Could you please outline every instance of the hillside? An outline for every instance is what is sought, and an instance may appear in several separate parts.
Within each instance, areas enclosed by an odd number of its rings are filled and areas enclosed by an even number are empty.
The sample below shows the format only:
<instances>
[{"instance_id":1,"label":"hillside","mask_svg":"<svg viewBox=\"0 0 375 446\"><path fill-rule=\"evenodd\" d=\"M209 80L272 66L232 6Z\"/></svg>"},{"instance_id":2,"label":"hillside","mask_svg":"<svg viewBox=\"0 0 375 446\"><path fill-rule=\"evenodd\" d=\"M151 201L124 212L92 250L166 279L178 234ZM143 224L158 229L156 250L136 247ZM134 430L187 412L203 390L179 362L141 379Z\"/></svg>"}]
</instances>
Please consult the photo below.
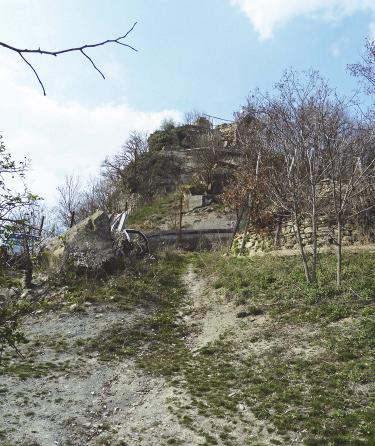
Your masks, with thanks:
<instances>
[{"instance_id":1,"label":"hillside","mask_svg":"<svg viewBox=\"0 0 375 446\"><path fill-rule=\"evenodd\" d=\"M156 199L151 203L141 206L130 214L128 222L129 227L143 230L149 232L168 230L176 230L179 228L180 196L173 193ZM182 208L182 229L191 229L195 230L208 229L224 229L233 227L235 216L232 212L226 210L222 204L216 203L211 200L206 204L203 195L185 195L183 199Z\"/></svg>"},{"instance_id":2,"label":"hillside","mask_svg":"<svg viewBox=\"0 0 375 446\"><path fill-rule=\"evenodd\" d=\"M25 320L24 327L29 342L21 347L24 359L9 351L5 355L1 370L0 403L1 425L0 436L2 445L188 445L373 445L375 437L373 404L374 338L374 255L366 252L347 255L345 284L339 292L330 284L335 269L331 258L322 256L320 268L320 286L306 286L298 258L266 257L262 261L221 257L217 253L175 254L168 252L156 259L129 263L124 271L104 280L69 280L54 284L41 278L38 287L23 296L24 303L32 306L32 314Z\"/></svg>"}]
</instances>

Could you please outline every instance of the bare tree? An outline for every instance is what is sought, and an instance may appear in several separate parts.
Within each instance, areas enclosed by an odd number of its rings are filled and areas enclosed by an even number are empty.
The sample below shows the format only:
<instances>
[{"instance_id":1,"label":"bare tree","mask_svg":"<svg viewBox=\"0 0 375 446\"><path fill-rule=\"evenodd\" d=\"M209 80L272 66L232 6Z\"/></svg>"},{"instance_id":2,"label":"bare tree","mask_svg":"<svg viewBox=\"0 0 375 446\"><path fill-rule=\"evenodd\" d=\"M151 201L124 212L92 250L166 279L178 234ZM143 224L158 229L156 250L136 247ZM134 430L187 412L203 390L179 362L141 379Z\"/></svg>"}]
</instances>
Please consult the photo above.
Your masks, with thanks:
<instances>
[{"instance_id":1,"label":"bare tree","mask_svg":"<svg viewBox=\"0 0 375 446\"><path fill-rule=\"evenodd\" d=\"M89 182L82 194L79 207L77 214L79 219L85 218L92 214L99 209L104 211L110 214L124 211L124 208L129 200L129 198L126 193L122 190L121 185L115 180L103 177L92 178Z\"/></svg>"},{"instance_id":2,"label":"bare tree","mask_svg":"<svg viewBox=\"0 0 375 446\"><path fill-rule=\"evenodd\" d=\"M31 285L32 275L32 265L27 236L30 231L30 224L25 216L31 215L39 198L29 192L25 183L24 179L27 168L27 161L25 160L19 163L15 162L7 151L0 135L0 239L2 246L6 246L6 252L10 247L11 251L17 243L22 245L25 253L24 259L26 274L26 286ZM21 192L14 191L16 184Z\"/></svg>"},{"instance_id":3,"label":"bare tree","mask_svg":"<svg viewBox=\"0 0 375 446\"><path fill-rule=\"evenodd\" d=\"M33 72L37 79L42 89L44 95L46 95L46 91L43 83L38 73L34 67L25 56L35 54L51 56L57 57L57 56L69 53L79 53L88 60L94 69L105 79L103 72L98 68L91 57L85 52L87 50L110 44L117 44L128 48L134 51L138 51L134 47L124 42L124 41L133 30L137 23L134 23L132 27L123 35L113 39L108 39L92 44L86 44L75 47L59 50L49 51L51 50L45 50L40 48L34 49L21 48L15 47L4 42L0 42L0 47L2 47L13 52L17 53Z\"/></svg>"},{"instance_id":4,"label":"bare tree","mask_svg":"<svg viewBox=\"0 0 375 446\"><path fill-rule=\"evenodd\" d=\"M176 126L177 125L175 121L172 117L167 117L163 119L160 125L160 129L161 131L165 131L167 132L173 130Z\"/></svg>"},{"instance_id":5,"label":"bare tree","mask_svg":"<svg viewBox=\"0 0 375 446\"><path fill-rule=\"evenodd\" d=\"M34 258L43 235L44 218L41 207L37 201L34 204L17 210L14 214L16 222L13 227L12 236L14 243L15 254L13 257L12 265L24 270L24 286L29 289L33 287L32 280L33 280Z\"/></svg>"},{"instance_id":6,"label":"bare tree","mask_svg":"<svg viewBox=\"0 0 375 446\"><path fill-rule=\"evenodd\" d=\"M13 160L10 153L6 149L2 136L0 134L0 236L4 236L4 233L7 232L7 228L17 221L15 215L16 211L32 205L38 198L38 197L30 193L24 181L25 175L28 168L28 160L25 159L18 163ZM17 190L13 187L17 184Z\"/></svg>"},{"instance_id":7,"label":"bare tree","mask_svg":"<svg viewBox=\"0 0 375 446\"><path fill-rule=\"evenodd\" d=\"M342 282L342 234L344 224L352 217L375 207L374 197L375 171L374 128L365 127L363 123L355 121L340 108L336 106L336 120L326 127L327 153L328 157L327 168L332 196L331 209L335 217L337 230L336 238L337 254L337 262L336 283L339 288Z\"/></svg>"},{"instance_id":8,"label":"bare tree","mask_svg":"<svg viewBox=\"0 0 375 446\"><path fill-rule=\"evenodd\" d=\"M296 238L298 242L305 273L306 280L310 283L311 277L301 233L301 226L303 214L303 208L305 201L305 192L302 186L305 175L303 168L300 140L295 138L298 130L294 124L294 107L292 108L288 97L284 95L284 84L280 83L277 87L278 96L272 97L268 95L262 95L258 92L258 96L248 101L247 109L255 110L258 115L258 119L264 123L264 133L266 141L265 147L273 153L267 164L267 194L276 209L282 209L284 213L291 216L294 224Z\"/></svg>"},{"instance_id":9,"label":"bare tree","mask_svg":"<svg viewBox=\"0 0 375 446\"><path fill-rule=\"evenodd\" d=\"M300 172L302 176L300 177L301 187L305 187L305 192L303 208L311 223L312 231L311 235L312 241L312 250L311 281L316 281L318 262L318 220L324 211L325 201L323 191L327 166L326 161L327 144L325 139L326 133L326 128L333 119L332 108L334 103L342 103L344 107L349 106L341 101L336 94L320 76L316 71L309 71L303 79L291 70L284 75L282 88L290 111L293 118L291 125L294 129L293 137L296 151L300 151L299 158L301 165Z\"/></svg>"},{"instance_id":10,"label":"bare tree","mask_svg":"<svg viewBox=\"0 0 375 446\"><path fill-rule=\"evenodd\" d=\"M70 175L66 175L64 179L64 183L60 186L57 187L58 196L57 205L57 214L59 222L61 223L63 227L68 228L74 223L75 218L78 210L79 210L82 198L82 190L80 180L76 175L72 174Z\"/></svg>"},{"instance_id":11,"label":"bare tree","mask_svg":"<svg viewBox=\"0 0 375 446\"><path fill-rule=\"evenodd\" d=\"M129 179L130 175L134 184L132 188L136 189L137 185L144 173L141 168L141 160L143 155L147 153L149 149L148 147L147 134L140 132L132 131L123 146L120 152L111 158L107 157L103 163L104 173L105 176L114 180L119 179L128 186Z\"/></svg>"},{"instance_id":12,"label":"bare tree","mask_svg":"<svg viewBox=\"0 0 375 446\"><path fill-rule=\"evenodd\" d=\"M367 39L365 45L365 52L362 57L362 61L358 63L348 65L348 68L352 75L360 79L364 84L366 90L368 94L373 94L375 91L375 41Z\"/></svg>"},{"instance_id":13,"label":"bare tree","mask_svg":"<svg viewBox=\"0 0 375 446\"><path fill-rule=\"evenodd\" d=\"M42 209L39 202L35 201L28 206L15 209L12 215L14 220L12 228L11 240L9 247L12 254L7 265L24 271L24 287L28 289L33 287L34 257L38 248L41 236L43 219ZM19 356L23 357L18 345L27 341L21 330L21 323L24 316L29 315L32 310L35 303L35 298L26 305L24 300L16 297L4 300L0 306L0 364L5 350L9 347L13 349Z\"/></svg>"},{"instance_id":14,"label":"bare tree","mask_svg":"<svg viewBox=\"0 0 375 446\"><path fill-rule=\"evenodd\" d=\"M368 211L374 207L373 191L374 163L374 151L373 126L353 118L353 101L339 98L317 72L311 71L302 76L291 70L286 72L278 84L274 95L258 93L250 98L243 112L254 116L262 125L259 129L265 141L261 152L265 190L276 212L292 219L297 243L300 251L307 283L317 281L318 253L318 226L320 219L334 217L336 221L337 235L335 242L337 246L337 286L341 285L342 257L342 232L344 223L352 216ZM309 262L309 254L304 242L303 227L308 221L312 226L312 260Z\"/></svg>"},{"instance_id":15,"label":"bare tree","mask_svg":"<svg viewBox=\"0 0 375 446\"><path fill-rule=\"evenodd\" d=\"M200 136L198 143L198 147L195 151L195 162L194 175L198 183L204 187L205 192L209 194L213 192L214 178L220 165L225 159L225 154L223 148L223 142L219 133L213 130L210 130Z\"/></svg>"},{"instance_id":16,"label":"bare tree","mask_svg":"<svg viewBox=\"0 0 375 446\"><path fill-rule=\"evenodd\" d=\"M235 212L236 216L236 221L231 240L227 252L229 253L232 248L234 240L240 228L242 222L247 212L246 225L243 236L243 242L240 249L240 253L244 250L246 236L248 231L251 218L251 213L249 210L249 205L251 206L252 201L250 197L253 192L255 187L254 178L249 175L248 168L240 167L235 173L233 179L226 187L224 193L222 193L220 197L225 206Z\"/></svg>"},{"instance_id":17,"label":"bare tree","mask_svg":"<svg viewBox=\"0 0 375 446\"><path fill-rule=\"evenodd\" d=\"M267 168L268 172L267 193L275 208L292 217L296 238L300 251L305 273L306 281L311 282L316 280L318 249L317 237L318 223L322 203L320 199L319 187L323 177L324 168L323 153L325 149L323 142L324 130L322 123L327 117L330 102L334 95L327 85L316 72L310 71L302 78L291 70L284 73L282 79L276 86L276 91L274 96L259 94L249 102L247 108L251 110L257 110L258 118L263 124L263 132L266 143L264 145L268 157ZM308 217L311 222L312 228L312 251L313 259L310 267L302 233L302 223Z\"/></svg>"},{"instance_id":18,"label":"bare tree","mask_svg":"<svg viewBox=\"0 0 375 446\"><path fill-rule=\"evenodd\" d=\"M204 116L204 113L194 109L194 110L189 111L184 114L184 124L191 125L193 125L197 120L203 116Z\"/></svg>"},{"instance_id":19,"label":"bare tree","mask_svg":"<svg viewBox=\"0 0 375 446\"><path fill-rule=\"evenodd\" d=\"M250 106L237 115L236 137L237 147L241 155L241 164L234 177L240 181L242 193L245 193L244 200L245 211L242 216L246 218L244 232L240 249L241 255L245 249L246 237L251 226L259 226L264 215L263 213L264 209L265 199L264 191L262 186L264 175L261 171L262 165L262 154L265 155L263 130L264 126L262 122L254 116Z\"/></svg>"}]
</instances>

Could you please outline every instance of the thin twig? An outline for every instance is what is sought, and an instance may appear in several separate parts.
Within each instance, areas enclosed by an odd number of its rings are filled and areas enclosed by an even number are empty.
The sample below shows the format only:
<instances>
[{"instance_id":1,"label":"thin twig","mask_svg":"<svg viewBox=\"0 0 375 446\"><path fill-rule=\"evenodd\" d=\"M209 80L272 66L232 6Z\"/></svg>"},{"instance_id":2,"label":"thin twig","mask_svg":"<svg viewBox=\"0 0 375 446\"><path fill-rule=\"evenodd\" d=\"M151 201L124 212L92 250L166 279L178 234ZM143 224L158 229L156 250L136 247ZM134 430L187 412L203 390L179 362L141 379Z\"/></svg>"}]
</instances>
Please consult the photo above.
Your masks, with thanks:
<instances>
[{"instance_id":1,"label":"thin twig","mask_svg":"<svg viewBox=\"0 0 375 446\"><path fill-rule=\"evenodd\" d=\"M81 50L81 52L91 63L95 70L97 70L103 78L104 80L105 78L105 77L103 73L98 68L93 61L84 51L85 50Z\"/></svg>"},{"instance_id":2,"label":"thin twig","mask_svg":"<svg viewBox=\"0 0 375 446\"><path fill-rule=\"evenodd\" d=\"M24 57L22 53L19 53L20 56L25 62L32 70L37 78L38 81L41 86L41 87L43 91L43 95L46 96L46 93L45 88L37 72L29 61Z\"/></svg>"}]
</instances>

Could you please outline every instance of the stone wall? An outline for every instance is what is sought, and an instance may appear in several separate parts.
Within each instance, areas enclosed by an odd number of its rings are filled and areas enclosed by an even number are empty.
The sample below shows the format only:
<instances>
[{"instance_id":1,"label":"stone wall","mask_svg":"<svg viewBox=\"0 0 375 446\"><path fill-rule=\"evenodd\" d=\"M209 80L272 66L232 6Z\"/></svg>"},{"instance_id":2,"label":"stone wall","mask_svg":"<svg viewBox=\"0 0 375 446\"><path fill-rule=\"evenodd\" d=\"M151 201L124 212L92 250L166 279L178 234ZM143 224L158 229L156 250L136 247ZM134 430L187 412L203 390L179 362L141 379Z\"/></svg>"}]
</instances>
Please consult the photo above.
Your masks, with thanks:
<instances>
[{"instance_id":1,"label":"stone wall","mask_svg":"<svg viewBox=\"0 0 375 446\"><path fill-rule=\"evenodd\" d=\"M252 227L246 237L244 255L251 255L262 252L268 252L283 249L299 249L296 237L293 223L289 221L283 223L279 229L278 235L276 237L277 229L272 230L256 231ZM358 227L353 224L346 224L343 228L343 235L342 240L343 246L358 244L373 243L375 241L371 235L365 233ZM320 219L318 226L318 246L334 246L337 235L337 231L334 221L327 219ZM306 220L302 223L301 228L302 237L304 245L308 247L312 245L312 227L310 222ZM239 234L235 239L233 246L233 253L239 254L243 238L243 234Z\"/></svg>"}]
</instances>

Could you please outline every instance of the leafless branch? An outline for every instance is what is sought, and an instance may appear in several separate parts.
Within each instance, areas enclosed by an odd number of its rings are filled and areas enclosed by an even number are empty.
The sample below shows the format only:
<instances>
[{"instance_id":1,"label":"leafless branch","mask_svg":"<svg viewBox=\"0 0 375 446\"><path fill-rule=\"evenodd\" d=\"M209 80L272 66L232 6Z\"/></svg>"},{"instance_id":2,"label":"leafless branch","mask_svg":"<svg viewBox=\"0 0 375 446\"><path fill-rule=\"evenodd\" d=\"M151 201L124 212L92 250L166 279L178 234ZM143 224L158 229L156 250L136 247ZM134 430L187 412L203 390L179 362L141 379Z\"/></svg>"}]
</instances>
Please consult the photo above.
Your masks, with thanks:
<instances>
[{"instance_id":1,"label":"leafless branch","mask_svg":"<svg viewBox=\"0 0 375 446\"><path fill-rule=\"evenodd\" d=\"M132 46L123 42L134 29L137 23L136 21L131 28L123 35L113 39L109 39L96 43L83 45L78 47L74 47L61 50L52 51L44 50L40 48L36 49L23 49L12 46L4 42L0 42L0 46L11 51L16 52L31 69L36 77L42 89L44 97L47 94L43 83L36 70L32 64L25 58L24 54L36 54L54 56L56 57L65 53L80 52L91 64L96 71L105 79L104 74L96 65L90 56L85 51L85 50L102 46L109 44L117 44L128 48L134 51L138 51Z\"/></svg>"},{"instance_id":2,"label":"leafless branch","mask_svg":"<svg viewBox=\"0 0 375 446\"><path fill-rule=\"evenodd\" d=\"M94 68L94 69L98 71L103 78L104 80L105 78L105 77L101 70L97 67L91 58L82 50L81 51L81 52L90 62Z\"/></svg>"},{"instance_id":3,"label":"leafless branch","mask_svg":"<svg viewBox=\"0 0 375 446\"><path fill-rule=\"evenodd\" d=\"M46 96L46 93L45 88L37 72L29 61L24 57L22 53L19 53L20 56L24 61L31 69L34 73L43 91L43 95Z\"/></svg>"}]
</instances>

